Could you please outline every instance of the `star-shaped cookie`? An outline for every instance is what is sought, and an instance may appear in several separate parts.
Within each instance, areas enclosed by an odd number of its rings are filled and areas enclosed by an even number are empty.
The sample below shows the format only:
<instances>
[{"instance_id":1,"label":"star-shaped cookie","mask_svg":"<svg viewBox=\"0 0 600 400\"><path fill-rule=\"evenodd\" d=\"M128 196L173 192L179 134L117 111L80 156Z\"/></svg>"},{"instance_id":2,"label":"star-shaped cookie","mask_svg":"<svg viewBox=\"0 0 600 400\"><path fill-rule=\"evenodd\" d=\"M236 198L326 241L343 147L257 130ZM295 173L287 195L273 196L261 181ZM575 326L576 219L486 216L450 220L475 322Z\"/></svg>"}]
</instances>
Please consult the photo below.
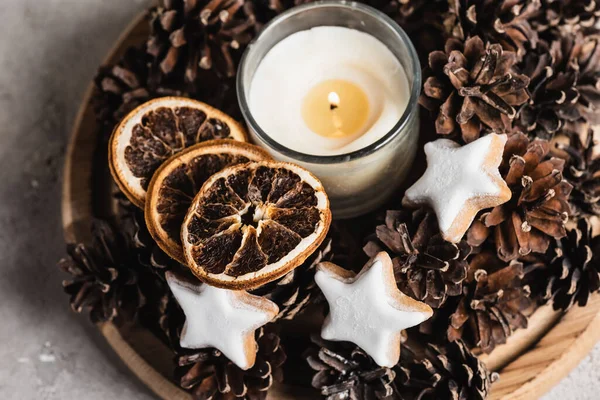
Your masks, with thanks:
<instances>
[{"instance_id":1,"label":"star-shaped cookie","mask_svg":"<svg viewBox=\"0 0 600 400\"><path fill-rule=\"evenodd\" d=\"M403 206L418 206L426 204L432 207L437 217L441 234L445 240L455 243L461 240L478 212L483 209L498 206L510 200L511 192L499 172L498 168L502 160L503 151L507 139L506 135L500 135L491 133L462 147L457 143L447 139L440 139L426 144L424 148L427 159L427 168L423 176L404 193Z\"/></svg>"},{"instance_id":2,"label":"star-shaped cookie","mask_svg":"<svg viewBox=\"0 0 600 400\"><path fill-rule=\"evenodd\" d=\"M429 318L433 313L430 307L405 295L398 290L393 272L393 265L388 253L381 252L365 265L358 275L327 262L319 264L315 280L325 297L330 307L330 313L326 318L320 335L326 340L349 341L360 347L371 356L379 366L392 367L397 364L400 354L401 331L419 324Z\"/></svg>"},{"instance_id":3,"label":"star-shaped cookie","mask_svg":"<svg viewBox=\"0 0 600 400\"><path fill-rule=\"evenodd\" d=\"M166 276L169 287L184 312L186 319L181 336L180 345L185 348L202 348L215 347L240 368L245 370L251 368L255 363L257 348L254 332L260 327L271 321L278 313L278 308L276 304L264 298L248 294L247 292L222 289L205 284L196 285L177 277L169 271Z\"/></svg>"}]
</instances>

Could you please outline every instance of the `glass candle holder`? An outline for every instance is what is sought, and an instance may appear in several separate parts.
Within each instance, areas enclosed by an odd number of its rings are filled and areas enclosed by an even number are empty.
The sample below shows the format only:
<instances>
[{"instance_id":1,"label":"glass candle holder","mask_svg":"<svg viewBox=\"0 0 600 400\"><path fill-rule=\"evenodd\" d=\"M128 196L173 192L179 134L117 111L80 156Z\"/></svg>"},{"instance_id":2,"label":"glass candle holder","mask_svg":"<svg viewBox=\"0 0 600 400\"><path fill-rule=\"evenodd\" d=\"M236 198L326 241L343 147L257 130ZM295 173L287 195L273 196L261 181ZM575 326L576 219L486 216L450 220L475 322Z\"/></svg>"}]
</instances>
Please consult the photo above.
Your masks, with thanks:
<instances>
[{"instance_id":1,"label":"glass candle holder","mask_svg":"<svg viewBox=\"0 0 600 400\"><path fill-rule=\"evenodd\" d=\"M268 150L274 158L299 164L313 173L321 180L330 199L334 218L348 218L363 214L380 206L398 187L404 180L409 172L416 153L419 131L418 100L421 84L421 69L415 49L405 32L392 20L384 14L370 7L354 2L327 1L307 4L293 8L272 20L248 47L241 61L237 79L237 91L239 103L253 141ZM250 111L249 102L249 92L254 75L265 55L280 41L292 34L322 26L336 26L354 29L371 35L384 44L397 58L404 69L408 80L410 97L405 110L401 117L389 132L369 145L346 154L326 155L315 155L302 153L289 148L274 140L257 122Z\"/></svg>"}]
</instances>

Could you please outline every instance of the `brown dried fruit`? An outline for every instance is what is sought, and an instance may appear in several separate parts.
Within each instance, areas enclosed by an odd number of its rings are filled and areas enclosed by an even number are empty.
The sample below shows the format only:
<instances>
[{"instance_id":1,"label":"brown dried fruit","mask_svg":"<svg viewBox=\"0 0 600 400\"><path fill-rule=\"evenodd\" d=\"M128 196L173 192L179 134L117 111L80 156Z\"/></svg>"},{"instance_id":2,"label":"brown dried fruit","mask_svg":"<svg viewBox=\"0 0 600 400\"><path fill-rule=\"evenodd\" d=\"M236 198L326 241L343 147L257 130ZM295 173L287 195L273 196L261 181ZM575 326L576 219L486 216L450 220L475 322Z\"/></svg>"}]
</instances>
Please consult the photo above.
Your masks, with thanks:
<instances>
[{"instance_id":1,"label":"brown dried fruit","mask_svg":"<svg viewBox=\"0 0 600 400\"><path fill-rule=\"evenodd\" d=\"M325 237L331 221L328 199L320 182L310 172L294 164L264 161L230 167L212 176L204 185L194 200L185 218L181 233L185 256L188 266L199 279L215 286L234 289L251 289L281 277L302 263L321 243Z\"/></svg>"},{"instance_id":2,"label":"brown dried fruit","mask_svg":"<svg viewBox=\"0 0 600 400\"><path fill-rule=\"evenodd\" d=\"M177 97L163 97L146 102L128 114L115 129L109 144L109 165L114 179L124 194L136 205L140 208L144 206L147 188L154 172L166 159L188 147L200 142L216 139L234 139L240 141L246 141L245 131L235 120L218 110L198 101Z\"/></svg>"},{"instance_id":3,"label":"brown dried fruit","mask_svg":"<svg viewBox=\"0 0 600 400\"><path fill-rule=\"evenodd\" d=\"M171 257L183 263L185 262L181 241L181 225L195 196L200 190L203 184L214 174L229 166L251 162L271 159L267 152L256 146L241 142L230 140L214 140L197 144L173 156L162 164L160 168L156 171L149 185L145 207L145 217L147 226L150 233L159 246ZM210 216L218 220L223 209L216 207L208 207L205 212L213 214Z\"/></svg>"}]
</instances>

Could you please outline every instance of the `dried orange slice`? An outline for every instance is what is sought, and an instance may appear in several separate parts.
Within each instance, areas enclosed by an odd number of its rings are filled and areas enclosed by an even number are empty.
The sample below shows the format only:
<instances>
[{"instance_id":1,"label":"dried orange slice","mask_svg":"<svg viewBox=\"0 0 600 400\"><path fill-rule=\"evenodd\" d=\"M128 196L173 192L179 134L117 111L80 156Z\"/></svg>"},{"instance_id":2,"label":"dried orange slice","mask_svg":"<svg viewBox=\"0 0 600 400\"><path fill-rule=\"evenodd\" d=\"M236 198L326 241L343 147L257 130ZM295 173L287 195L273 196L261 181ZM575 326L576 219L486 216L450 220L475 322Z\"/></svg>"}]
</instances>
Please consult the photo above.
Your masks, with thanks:
<instances>
[{"instance_id":1,"label":"dried orange slice","mask_svg":"<svg viewBox=\"0 0 600 400\"><path fill-rule=\"evenodd\" d=\"M137 206L143 208L147 189L154 172L168 158L186 148L203 141L228 138L246 142L245 130L235 120L222 112L203 103L191 99L176 97L164 97L148 101L130 112L115 129L109 142L109 166L114 179L123 193Z\"/></svg>"},{"instance_id":2,"label":"dried orange slice","mask_svg":"<svg viewBox=\"0 0 600 400\"><path fill-rule=\"evenodd\" d=\"M232 289L250 289L279 278L302 263L322 242L330 225L331 217L328 198L320 181L308 171L294 164L268 161L262 161L227 168L212 176L204 185L194 200L184 220L181 233L187 265L198 278L214 286Z\"/></svg>"},{"instance_id":3,"label":"dried orange slice","mask_svg":"<svg viewBox=\"0 0 600 400\"><path fill-rule=\"evenodd\" d=\"M268 160L272 159L265 150L251 144L229 140L213 140L195 145L173 156L162 164L154 174L148 188L145 207L145 219L149 232L163 251L176 260L185 263L181 242L181 227L185 216L195 196L200 190L202 186L211 176L227 167L253 161Z\"/></svg>"}]
</instances>

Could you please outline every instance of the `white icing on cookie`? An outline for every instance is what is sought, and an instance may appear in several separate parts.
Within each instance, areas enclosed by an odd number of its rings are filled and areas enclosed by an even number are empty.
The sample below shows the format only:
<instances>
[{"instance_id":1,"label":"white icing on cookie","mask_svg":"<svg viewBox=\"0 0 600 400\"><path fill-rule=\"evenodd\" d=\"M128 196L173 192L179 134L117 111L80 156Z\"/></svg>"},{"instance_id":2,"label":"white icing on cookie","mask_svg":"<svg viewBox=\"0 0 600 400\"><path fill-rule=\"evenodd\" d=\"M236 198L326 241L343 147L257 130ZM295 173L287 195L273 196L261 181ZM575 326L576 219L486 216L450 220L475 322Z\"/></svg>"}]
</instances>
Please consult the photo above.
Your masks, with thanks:
<instances>
[{"instance_id":1,"label":"white icing on cookie","mask_svg":"<svg viewBox=\"0 0 600 400\"><path fill-rule=\"evenodd\" d=\"M387 253L383 252L366 264L358 275L354 276L350 272L330 263L320 263L314 279L325 296L330 308L330 312L323 325L321 335L325 340L349 341L360 347L371 356L379 366L392 367L397 364L400 354L401 331L421 323L433 315L430 307L403 294L397 288L393 273L392 261Z\"/></svg>"},{"instance_id":2,"label":"white icing on cookie","mask_svg":"<svg viewBox=\"0 0 600 400\"><path fill-rule=\"evenodd\" d=\"M185 314L186 320L181 334L180 345L185 348L195 349L213 347L219 350L228 358L239 367L245 370L250 368L255 364L257 345L254 334L255 330L269 322L278 314L278 308L276 304L264 298L248 294L244 291L237 291L217 288L207 284L195 285L177 278L174 273L168 272L166 276L169 287Z\"/></svg>"},{"instance_id":3,"label":"white icing on cookie","mask_svg":"<svg viewBox=\"0 0 600 400\"><path fill-rule=\"evenodd\" d=\"M445 239L452 242L458 242L466 232L477 212L484 208L493 207L504 203L510 199L511 192L499 173L498 168L502 160L503 149L507 139L506 135L489 134L473 142L462 147L457 143L447 139L440 139L426 144L424 148L427 159L427 168L423 176L404 193L403 205L414 205L429 204L436 213L440 230Z\"/></svg>"}]
</instances>

